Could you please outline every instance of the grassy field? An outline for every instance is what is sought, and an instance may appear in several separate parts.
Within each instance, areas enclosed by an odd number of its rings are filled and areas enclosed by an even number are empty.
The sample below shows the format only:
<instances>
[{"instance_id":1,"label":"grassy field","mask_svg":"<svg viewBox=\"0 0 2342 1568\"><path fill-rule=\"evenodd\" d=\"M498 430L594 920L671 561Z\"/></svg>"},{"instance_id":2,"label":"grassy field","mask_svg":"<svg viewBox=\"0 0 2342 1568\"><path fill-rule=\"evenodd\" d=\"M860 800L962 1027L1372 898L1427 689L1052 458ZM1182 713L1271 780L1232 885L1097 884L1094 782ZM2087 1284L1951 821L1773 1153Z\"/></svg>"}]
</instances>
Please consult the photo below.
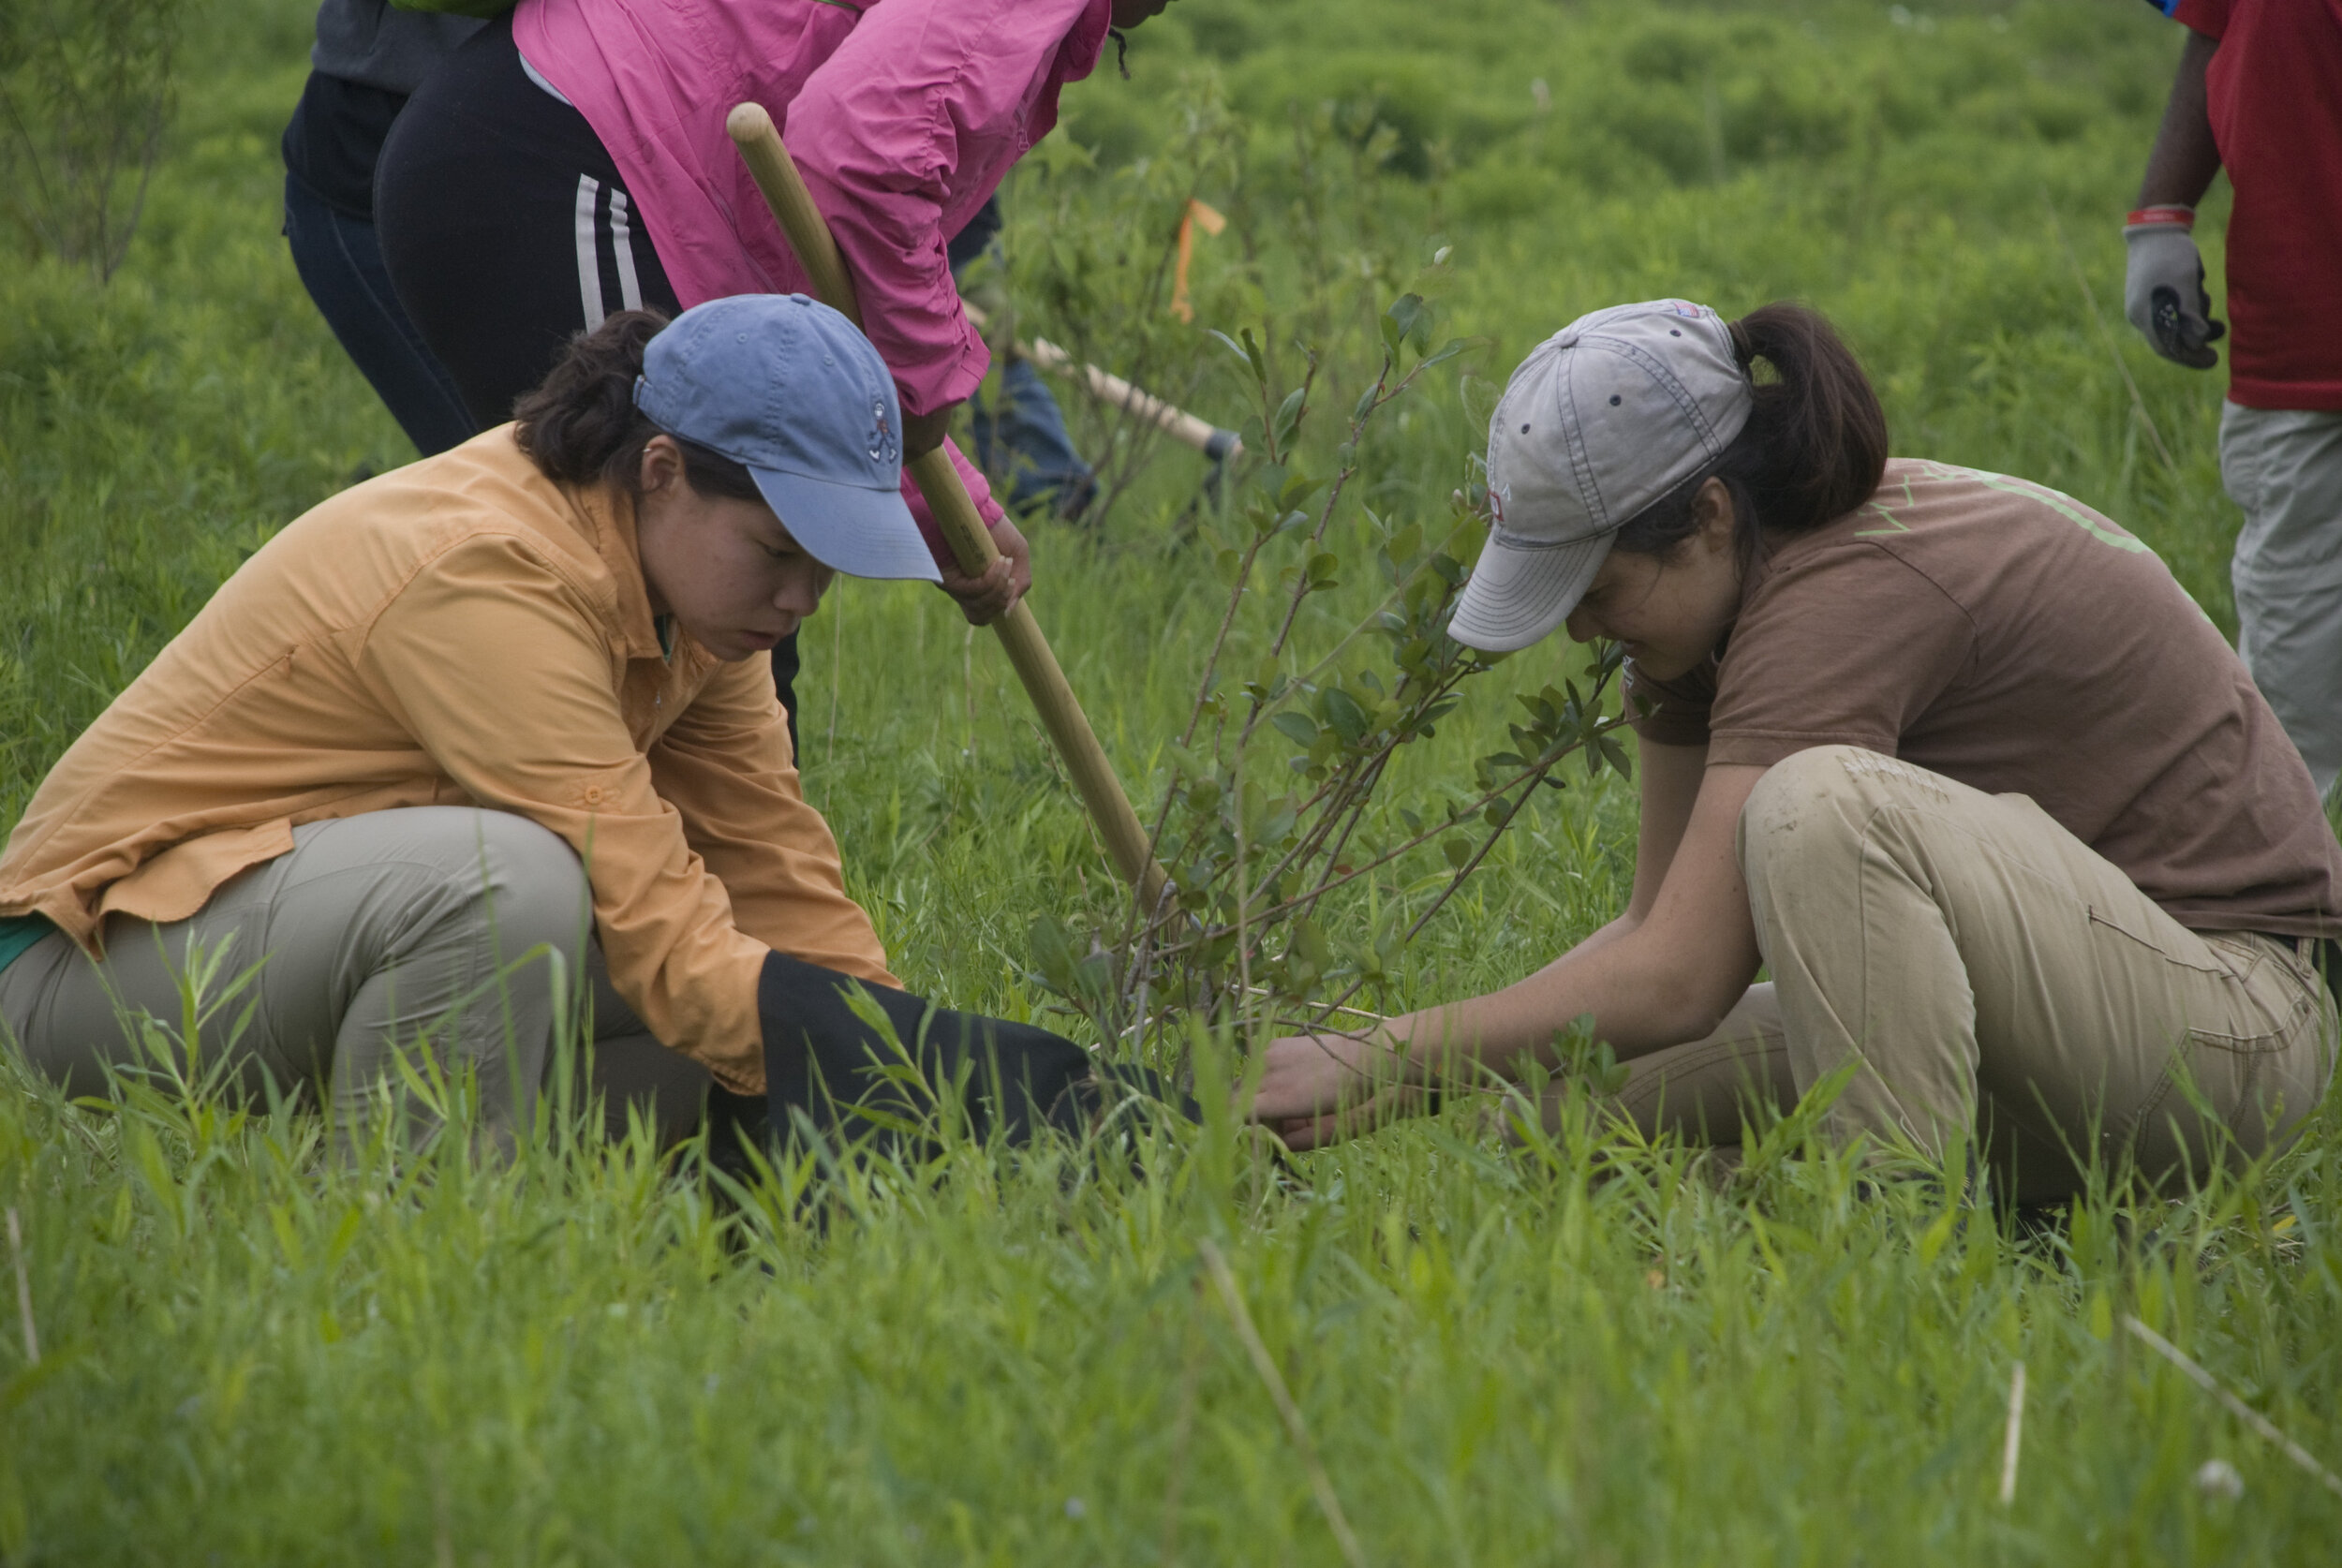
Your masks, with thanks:
<instances>
[{"instance_id":1,"label":"grassy field","mask_svg":"<svg viewBox=\"0 0 2342 1568\"><path fill-rule=\"evenodd\" d=\"M1506 1153L1460 1117L1401 1128L1269 1174L1224 1117L1132 1176L1060 1153L1019 1164L956 1149L931 1183L851 1188L814 1223L780 1206L730 1217L688 1168L575 1147L555 1128L511 1169L325 1170L314 1124L145 1092L95 1112L13 1079L0 1093L0 1202L16 1215L37 1366L0 1280L0 1562L1341 1562L1319 1478L1372 1562L2300 1562L2329 1554L2342 1503L2122 1328L2149 1323L2329 1464L2342 1464L2342 1140L2322 1124L2286 1160L2170 1204L2080 1203L2064 1231L2023 1236L1907 1190L1866 1199L1844 1163L1779 1129L1729 1191L1597 1132ZM2134 525L2224 626L2233 512L2217 491L2217 381L2157 362L2119 321L2119 235L2179 40L2144 6L2070 0L1914 10L1811 0L1760 7L1181 0L1067 102L1067 137L1016 181L1009 265L1039 329L1148 377L1232 426L1247 414L1238 365L1202 329L1260 330L1281 395L1316 348L1335 411L1355 399L1380 308L1417 286L1476 348L1435 371L1360 447L1356 500L1329 537L1353 560L1390 528L1442 515L1510 364L1573 314L1672 293L1736 312L1786 295L1831 311L1874 369L1904 451L2029 475ZM303 296L277 234L275 137L306 68L304 0L248 0L199 12L173 138L129 263L105 288L52 261L0 268L0 826L12 823L47 765L261 540L319 497L412 455ZM1030 1016L1054 1001L1027 977L1031 918L1103 919L1108 878L998 652L930 591L847 584L808 629L804 770L908 984L964 1005ZM1225 594L1212 563L1235 518L1187 510L1200 467L1158 451L1097 528L1039 527L1036 609L1134 796L1157 798ZM1513 978L1610 916L1631 876L1632 796L1611 778L1547 794L1372 995L1394 1008ZM1574 656L1543 649L1502 664L1384 786L1392 809L1458 798L1518 691L1558 678ZM1198 243L1192 328L1157 308L1171 215L1191 192L1229 214L1230 232ZM1313 658L1381 592L1368 573L1312 600L1296 657ZM1998 1501L2008 1382L2022 1359L2030 1388L2013 1502ZM1297 1444L1245 1340L1249 1324L1314 1444ZM1341 435L1324 415L1303 431L1303 461L1327 469ZM1412 860L1355 902L1421 897ZM2215 1457L2242 1473L2241 1501L2194 1484ZM1208 1257L1225 1256L1243 1319L1212 1279ZM1075 411L1093 451L1129 441ZM2221 198L2203 232L2216 272Z\"/></svg>"}]
</instances>

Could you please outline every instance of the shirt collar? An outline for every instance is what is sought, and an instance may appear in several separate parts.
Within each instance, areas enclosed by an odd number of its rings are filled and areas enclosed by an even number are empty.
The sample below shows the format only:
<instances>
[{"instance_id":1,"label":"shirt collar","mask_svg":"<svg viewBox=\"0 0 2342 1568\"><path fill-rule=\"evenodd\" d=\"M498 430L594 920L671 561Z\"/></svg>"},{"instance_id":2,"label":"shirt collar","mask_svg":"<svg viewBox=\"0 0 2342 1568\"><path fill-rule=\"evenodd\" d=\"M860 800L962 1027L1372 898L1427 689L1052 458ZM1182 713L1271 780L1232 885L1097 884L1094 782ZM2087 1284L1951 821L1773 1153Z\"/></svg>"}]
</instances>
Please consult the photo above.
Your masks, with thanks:
<instances>
[{"instance_id":1,"label":"shirt collar","mask_svg":"<svg viewBox=\"0 0 2342 1568\"><path fill-rule=\"evenodd\" d=\"M564 486L560 487L588 531L595 548L609 571L615 589L617 624L629 658L663 658L667 656L651 608L641 566L633 501L628 497L613 498L609 487L601 485Z\"/></svg>"}]
</instances>

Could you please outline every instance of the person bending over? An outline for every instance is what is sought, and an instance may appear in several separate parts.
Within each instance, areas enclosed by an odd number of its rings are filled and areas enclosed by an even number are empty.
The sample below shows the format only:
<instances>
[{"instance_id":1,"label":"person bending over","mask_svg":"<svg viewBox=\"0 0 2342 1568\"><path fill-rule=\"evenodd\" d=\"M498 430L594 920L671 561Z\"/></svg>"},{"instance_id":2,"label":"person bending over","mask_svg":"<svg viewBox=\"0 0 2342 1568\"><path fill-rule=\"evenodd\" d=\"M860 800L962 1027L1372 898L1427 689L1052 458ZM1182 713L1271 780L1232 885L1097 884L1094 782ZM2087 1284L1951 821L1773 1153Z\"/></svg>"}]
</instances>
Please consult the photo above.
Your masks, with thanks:
<instances>
[{"instance_id":1,"label":"person bending over","mask_svg":"<svg viewBox=\"0 0 2342 1568\"><path fill-rule=\"evenodd\" d=\"M623 304L674 310L730 294L811 288L724 128L730 110L750 100L769 111L857 281L863 321L897 382L908 457L942 445L952 409L979 388L990 360L955 289L945 244L971 221L1017 159L1055 126L1062 85L1090 74L1113 26L1133 26L1161 10L1167 0L888 0L882 7L799 0L526 0L468 41L410 100L391 134L378 172L376 210L387 268L407 310L483 424L502 421L571 333ZM1030 550L974 466L952 455L1003 557L980 577L963 576L913 490L910 496L948 588L977 625L1004 614L1030 583ZM787 706L798 656L788 641L774 660Z\"/></svg>"},{"instance_id":2,"label":"person bending over","mask_svg":"<svg viewBox=\"0 0 2342 1568\"><path fill-rule=\"evenodd\" d=\"M0 1021L34 1066L79 1093L103 1092L108 1067L140 1065L119 1013L180 1018L179 981L223 953L214 990L252 969L248 992L210 1015L200 1046L245 1089L323 1086L342 1148L373 1135L387 1111L427 1133L435 1108L410 1102L394 1056L418 1049L449 1073L476 1072L484 1133L509 1146L548 1069L565 979L589 990L598 1081L621 1126L627 1105L647 1103L668 1138L692 1125L708 1084L762 1095L771 1063L795 1104L857 1066L867 1039L839 988L866 982L910 1040L966 1027L900 993L867 915L845 892L831 830L802 797L767 663L768 650L813 613L833 573L934 580L935 567L899 496L900 422L892 378L845 318L803 296L738 296L663 319L621 312L581 339L508 425L326 500L258 551L53 766L0 854ZM1061 1075L1082 1071L1078 1047L1017 1025L985 1025L1006 1053Z\"/></svg>"},{"instance_id":3,"label":"person bending over","mask_svg":"<svg viewBox=\"0 0 2342 1568\"><path fill-rule=\"evenodd\" d=\"M1542 970L1498 992L1396 1018L1371 1035L1288 1037L1270 1046L1253 1114L1307 1147L1420 1102L1416 1086L1460 1062L1514 1076L1583 1014L1631 1067L1618 1107L1643 1128L1729 1144L1740 1138L1747 1092L1785 1108L1833 1072L1849 1073L1823 1126L1943 1161L1977 1138L2003 1192L2031 1203L2074 1192L2093 1160L2157 1177L2233 1148L2266 1150L2313 1109L2330 1081L2337 1014L2313 959L2342 928L2342 857L2306 769L2231 649L2154 554L2118 525L2038 483L1929 460L1890 458L1885 419L1860 367L1820 316L1774 303L1728 325L1706 307L1667 300L1587 315L1537 348L1515 374L1492 421L1488 457L1492 532L1452 618L1456 640L1487 652L1524 649L1557 629L1622 643L1641 746L1639 847L1624 912Z\"/></svg>"}]
</instances>

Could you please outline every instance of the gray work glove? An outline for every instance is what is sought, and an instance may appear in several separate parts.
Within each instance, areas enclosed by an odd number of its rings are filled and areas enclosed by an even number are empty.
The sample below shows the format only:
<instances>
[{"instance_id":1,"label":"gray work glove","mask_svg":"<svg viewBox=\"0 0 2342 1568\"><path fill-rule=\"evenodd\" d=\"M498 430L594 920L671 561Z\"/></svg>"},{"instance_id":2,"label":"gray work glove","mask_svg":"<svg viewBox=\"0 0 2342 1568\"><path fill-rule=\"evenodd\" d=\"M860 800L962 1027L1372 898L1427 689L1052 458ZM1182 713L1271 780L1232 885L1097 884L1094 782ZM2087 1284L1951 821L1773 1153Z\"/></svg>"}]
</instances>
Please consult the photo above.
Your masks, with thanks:
<instances>
[{"instance_id":1,"label":"gray work glove","mask_svg":"<svg viewBox=\"0 0 2342 1568\"><path fill-rule=\"evenodd\" d=\"M2161 357L2186 366L2203 370L2217 364L2217 355L2209 345L2225 335L2225 324L2211 318L2201 255L2190 234L2191 210L2166 206L2133 214L2124 231L2128 252L2125 297L2127 317Z\"/></svg>"}]
</instances>

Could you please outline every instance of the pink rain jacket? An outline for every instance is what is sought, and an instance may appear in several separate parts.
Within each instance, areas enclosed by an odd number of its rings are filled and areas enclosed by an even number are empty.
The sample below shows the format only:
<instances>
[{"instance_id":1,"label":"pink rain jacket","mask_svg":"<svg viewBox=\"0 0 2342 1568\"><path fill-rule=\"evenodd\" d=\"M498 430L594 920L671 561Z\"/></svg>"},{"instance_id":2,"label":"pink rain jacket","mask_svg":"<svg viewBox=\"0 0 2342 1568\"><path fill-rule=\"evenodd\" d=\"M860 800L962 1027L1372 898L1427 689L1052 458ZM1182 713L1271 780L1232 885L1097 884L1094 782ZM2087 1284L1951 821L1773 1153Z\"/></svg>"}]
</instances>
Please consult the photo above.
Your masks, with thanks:
<instances>
[{"instance_id":1,"label":"pink rain jacket","mask_svg":"<svg viewBox=\"0 0 2342 1568\"><path fill-rule=\"evenodd\" d=\"M971 395L986 374L989 351L966 318L946 261L945 244L992 194L1015 160L1056 124L1060 88L1093 69L1107 37L1109 0L522 0L513 22L519 52L583 112L622 173L682 304L743 292L811 290L723 126L732 107L752 99L769 111L855 275L868 335L893 371L907 412L922 415ZM988 524L1001 514L979 473L953 452ZM913 509L934 538L923 504Z\"/></svg>"}]
</instances>

